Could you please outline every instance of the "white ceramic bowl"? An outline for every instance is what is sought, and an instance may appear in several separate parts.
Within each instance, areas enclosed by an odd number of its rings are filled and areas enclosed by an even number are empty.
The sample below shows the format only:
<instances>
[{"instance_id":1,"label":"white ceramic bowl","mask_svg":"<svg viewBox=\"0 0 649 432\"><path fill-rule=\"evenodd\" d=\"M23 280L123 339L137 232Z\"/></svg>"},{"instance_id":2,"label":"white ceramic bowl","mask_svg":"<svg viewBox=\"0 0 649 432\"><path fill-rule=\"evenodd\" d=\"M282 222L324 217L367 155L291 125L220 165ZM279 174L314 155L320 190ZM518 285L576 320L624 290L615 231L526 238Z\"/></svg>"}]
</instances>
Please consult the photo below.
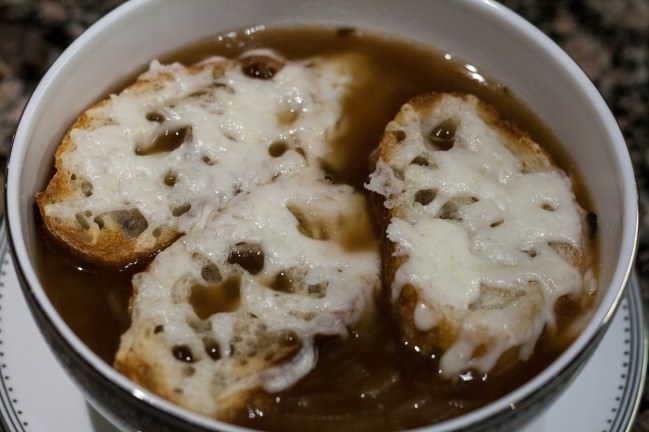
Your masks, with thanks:
<instances>
[{"instance_id":1,"label":"white ceramic bowl","mask_svg":"<svg viewBox=\"0 0 649 432\"><path fill-rule=\"evenodd\" d=\"M123 377L87 348L63 321L50 302L34 270L36 235L33 211L34 195L50 174L53 152L66 128L81 111L125 77L155 57L212 34L264 24L291 23L324 23L372 29L419 41L471 61L506 85L554 130L584 176L598 216L601 243L600 300L591 320L576 341L550 366L526 384L501 399L461 417L425 429L429 431L511 429L542 409L565 385L597 345L621 297L633 259L637 230L637 199L631 163L618 126L595 87L571 59L537 29L507 9L489 0L399 1L293 0L248 0L216 1L136 0L123 5L94 25L67 49L46 74L27 105L16 134L8 169L6 199L7 219L14 257L24 289L34 316L56 354L96 408L124 430L237 430L238 428L192 414L165 401Z\"/></svg>"}]
</instances>

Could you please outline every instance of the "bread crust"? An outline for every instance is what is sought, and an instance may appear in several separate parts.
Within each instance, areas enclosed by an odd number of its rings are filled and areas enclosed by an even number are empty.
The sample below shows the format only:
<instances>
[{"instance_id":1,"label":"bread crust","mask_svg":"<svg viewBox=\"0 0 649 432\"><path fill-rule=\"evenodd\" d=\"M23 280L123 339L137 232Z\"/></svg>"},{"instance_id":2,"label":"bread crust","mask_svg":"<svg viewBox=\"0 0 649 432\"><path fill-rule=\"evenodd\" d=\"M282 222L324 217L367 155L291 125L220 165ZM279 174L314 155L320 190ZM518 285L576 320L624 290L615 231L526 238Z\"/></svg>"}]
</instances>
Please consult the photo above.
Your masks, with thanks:
<instances>
[{"instance_id":1,"label":"bread crust","mask_svg":"<svg viewBox=\"0 0 649 432\"><path fill-rule=\"evenodd\" d=\"M150 227L146 218L133 206L125 208L123 204L115 203L115 212L109 212L99 215L88 212L79 212L74 217L64 218L48 214L47 209L50 205L61 204L89 196L93 191L88 190L86 181L68 168L65 163L65 156L76 151L76 145L73 135L78 131L91 131L112 122L102 112L112 104L112 96L95 103L80 115L73 123L64 136L56 150L54 157L55 173L43 191L36 194L35 201L40 213L44 228L49 234L74 255L95 265L122 268L152 256L178 239L183 233L172 227L165 225ZM177 77L168 68L153 72L149 71L139 76L135 82L123 89L117 97L126 93L138 95L158 90ZM211 70L214 80L223 75L226 69L238 65L237 61L220 59L186 67L183 72L191 75Z\"/></svg>"}]
</instances>

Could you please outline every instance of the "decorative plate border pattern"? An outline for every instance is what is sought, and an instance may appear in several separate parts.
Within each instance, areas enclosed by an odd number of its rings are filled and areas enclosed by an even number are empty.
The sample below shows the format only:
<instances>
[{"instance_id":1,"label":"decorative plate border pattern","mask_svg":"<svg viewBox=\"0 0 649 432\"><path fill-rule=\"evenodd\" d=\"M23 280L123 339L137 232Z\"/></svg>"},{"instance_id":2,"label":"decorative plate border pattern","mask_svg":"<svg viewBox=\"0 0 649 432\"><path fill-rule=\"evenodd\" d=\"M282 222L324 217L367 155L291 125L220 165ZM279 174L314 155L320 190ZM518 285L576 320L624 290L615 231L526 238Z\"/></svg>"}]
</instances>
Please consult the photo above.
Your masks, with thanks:
<instances>
[{"instance_id":1,"label":"decorative plate border pattern","mask_svg":"<svg viewBox=\"0 0 649 432\"><path fill-rule=\"evenodd\" d=\"M606 421L610 427L602 432L629 431L633 428L632 422L636 415L643 392L645 376L647 368L647 336L643 310L643 306L636 274L632 271L626 290L624 300L620 306L618 313L623 313L625 340L624 360L621 366L624 371L620 376L621 383L618 387L620 394L616 396L612 410L612 417Z\"/></svg>"},{"instance_id":2,"label":"decorative plate border pattern","mask_svg":"<svg viewBox=\"0 0 649 432\"><path fill-rule=\"evenodd\" d=\"M3 335L5 331L3 320L3 311L5 299L4 292L6 290L5 279L7 269L10 265L4 220L0 228L0 329L0 426L7 432L27 432L28 422L21 417L23 413L19 406L19 402L13 395L13 388L10 382L10 377L5 360L5 350L3 340Z\"/></svg>"},{"instance_id":3,"label":"decorative plate border pattern","mask_svg":"<svg viewBox=\"0 0 649 432\"><path fill-rule=\"evenodd\" d=\"M632 431L632 423L638 408L644 385L644 377L647 367L647 338L641 300L636 275L632 273L625 295L619 309L618 314L623 314L625 339L624 343L625 349L621 366L620 382L617 389L617 394L611 402L611 414L601 432L607 432ZM7 271L14 271L10 260L4 220L0 225L0 429L5 432L30 432L29 424L20 406L20 401L15 397L9 369L5 360L4 333L8 331L4 317L6 298L4 294L7 288L6 282Z\"/></svg>"}]
</instances>

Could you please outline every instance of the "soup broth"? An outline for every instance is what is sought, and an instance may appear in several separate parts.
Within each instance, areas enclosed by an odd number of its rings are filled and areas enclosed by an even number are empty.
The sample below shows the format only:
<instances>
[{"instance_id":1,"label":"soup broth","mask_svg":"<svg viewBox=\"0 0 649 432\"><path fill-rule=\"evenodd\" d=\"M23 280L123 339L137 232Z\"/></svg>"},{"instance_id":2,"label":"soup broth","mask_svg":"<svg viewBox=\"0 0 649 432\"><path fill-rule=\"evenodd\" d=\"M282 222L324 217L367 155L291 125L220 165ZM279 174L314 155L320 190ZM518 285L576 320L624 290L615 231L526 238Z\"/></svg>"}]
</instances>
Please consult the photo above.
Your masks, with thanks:
<instances>
[{"instance_id":1,"label":"soup broth","mask_svg":"<svg viewBox=\"0 0 649 432\"><path fill-rule=\"evenodd\" d=\"M394 430L427 425L466 413L499 398L532 378L556 358L572 340L551 338L546 333L541 337L530 360L497 373L479 374L468 372L451 381L439 376L436 357L423 357L401 342L396 324L383 297L377 296L376 301L346 339L324 338L319 340L318 365L312 372L288 390L275 394L257 394L240 414L238 423L249 427L271 430ZM369 155L379 142L386 123L394 117L401 105L417 94L433 91L472 93L496 107L504 118L526 131L550 153L558 165L571 175L579 202L586 209L590 208L587 194L573 164L552 132L520 101L506 88L473 65L427 47L350 28L258 28L214 37L165 56L161 62L180 61L188 65L214 55L234 57L250 49L269 48L291 61L316 56L351 52L363 58L364 70L356 71L357 78L345 100L340 131L332 143L333 163L325 168L336 182L347 183L362 191L370 171ZM128 303L132 288L130 281L133 274L145 268L147 261L119 270L94 267L73 257L43 233L39 250L38 268L44 287L52 302L66 322L87 345L105 361L112 364L122 334L129 326ZM560 317L559 325L566 329L574 318ZM593 238L591 252L597 255ZM587 313L587 307L575 316Z\"/></svg>"}]
</instances>

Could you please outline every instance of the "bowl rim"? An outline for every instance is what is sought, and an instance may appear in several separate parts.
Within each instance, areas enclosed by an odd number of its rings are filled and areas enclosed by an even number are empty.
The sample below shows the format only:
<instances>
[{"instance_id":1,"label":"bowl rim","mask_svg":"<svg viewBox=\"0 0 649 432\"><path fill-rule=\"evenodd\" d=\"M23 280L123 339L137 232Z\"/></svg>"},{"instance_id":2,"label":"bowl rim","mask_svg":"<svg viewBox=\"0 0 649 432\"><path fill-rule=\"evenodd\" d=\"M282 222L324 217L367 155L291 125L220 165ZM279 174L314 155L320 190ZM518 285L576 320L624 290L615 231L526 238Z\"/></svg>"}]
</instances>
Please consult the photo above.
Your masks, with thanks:
<instances>
[{"instance_id":1,"label":"bowl rim","mask_svg":"<svg viewBox=\"0 0 649 432\"><path fill-rule=\"evenodd\" d=\"M492 0L459 0L463 7L482 10L500 23L510 26L536 47L548 54L552 61L570 74L578 90L586 95L609 134L607 139L612 145L621 176L620 183L623 187L625 209L622 234L621 253L611 280L612 289L608 290L580 335L554 362L530 380L513 391L483 407L458 417L416 430L452 430L492 419L505 411L515 412L548 383L554 381L573 365L578 358L588 355L588 348L596 344L608 326L619 304L633 266L638 240L638 223L637 190L629 153L616 120L597 89L579 66L557 45L537 28L508 8ZM6 170L5 199L7 230L16 267L24 277L23 292L26 297L30 297L73 352L109 383L118 387L140 401L179 418L191 424L210 429L223 429L233 431L243 431L248 429L194 413L164 399L128 379L91 351L65 323L49 300L36 275L24 245L25 241L20 228L20 175L28 144L26 137L37 116L37 108L48 86L60 78L59 72L87 42L109 31L115 21L121 20L136 10L155 7L155 0L132 0L119 6L107 14L86 30L65 50L48 70L33 93L24 109L14 136L13 144Z\"/></svg>"}]
</instances>

